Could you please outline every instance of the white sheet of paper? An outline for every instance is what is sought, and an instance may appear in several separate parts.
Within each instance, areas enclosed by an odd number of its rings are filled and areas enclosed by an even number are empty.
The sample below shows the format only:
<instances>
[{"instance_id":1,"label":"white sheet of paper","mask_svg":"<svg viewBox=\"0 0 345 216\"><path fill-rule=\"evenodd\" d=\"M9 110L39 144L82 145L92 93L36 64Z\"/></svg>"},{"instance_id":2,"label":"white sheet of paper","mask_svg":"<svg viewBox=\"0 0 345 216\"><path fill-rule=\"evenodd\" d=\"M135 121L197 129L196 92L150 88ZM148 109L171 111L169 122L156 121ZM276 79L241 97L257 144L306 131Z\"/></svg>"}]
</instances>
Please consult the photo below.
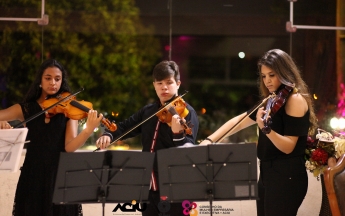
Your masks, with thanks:
<instances>
[{"instance_id":1,"label":"white sheet of paper","mask_svg":"<svg viewBox=\"0 0 345 216\"><path fill-rule=\"evenodd\" d=\"M24 145L26 138L28 130L27 128L19 128L17 129L4 129L0 130L0 171L17 172L19 169L19 164Z\"/></svg>"}]
</instances>

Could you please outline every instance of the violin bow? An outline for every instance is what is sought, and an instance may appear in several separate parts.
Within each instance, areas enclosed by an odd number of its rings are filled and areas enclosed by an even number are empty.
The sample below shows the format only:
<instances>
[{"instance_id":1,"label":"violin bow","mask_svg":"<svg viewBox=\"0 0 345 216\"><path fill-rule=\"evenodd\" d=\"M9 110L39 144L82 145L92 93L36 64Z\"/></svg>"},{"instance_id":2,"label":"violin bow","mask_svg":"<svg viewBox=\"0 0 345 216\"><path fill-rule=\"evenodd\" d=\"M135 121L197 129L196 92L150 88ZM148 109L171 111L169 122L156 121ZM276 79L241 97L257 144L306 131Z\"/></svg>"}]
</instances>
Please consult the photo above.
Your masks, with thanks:
<instances>
[{"instance_id":1,"label":"violin bow","mask_svg":"<svg viewBox=\"0 0 345 216\"><path fill-rule=\"evenodd\" d=\"M57 102L43 110L36 114L35 114L22 122L19 123L12 127L12 128L16 128L32 120L49 110L57 105L62 102L78 94L85 89L83 88L80 89L80 90L63 98Z\"/></svg>"},{"instance_id":2,"label":"violin bow","mask_svg":"<svg viewBox=\"0 0 345 216\"><path fill-rule=\"evenodd\" d=\"M150 116L148 117L144 120L128 130L118 137L112 142L107 146L107 148L112 145L113 145L122 138L129 133L139 126L146 122L146 121L150 119L154 116L155 116L161 111L167 107L171 104L173 103L184 96L188 93L188 91L184 91L186 92L182 95L178 96L174 99L171 102L167 103L156 112ZM101 149L99 147L92 152L95 152Z\"/></svg>"},{"instance_id":3,"label":"violin bow","mask_svg":"<svg viewBox=\"0 0 345 216\"><path fill-rule=\"evenodd\" d=\"M252 109L250 113L248 113L234 125L224 134L217 140L213 143L218 143L220 142L232 132L233 132L233 131L238 125L244 121L244 119L251 115L251 114L261 106L270 98L275 97L272 95L267 96L269 97L264 98L262 102L258 105Z\"/></svg>"}]
</instances>

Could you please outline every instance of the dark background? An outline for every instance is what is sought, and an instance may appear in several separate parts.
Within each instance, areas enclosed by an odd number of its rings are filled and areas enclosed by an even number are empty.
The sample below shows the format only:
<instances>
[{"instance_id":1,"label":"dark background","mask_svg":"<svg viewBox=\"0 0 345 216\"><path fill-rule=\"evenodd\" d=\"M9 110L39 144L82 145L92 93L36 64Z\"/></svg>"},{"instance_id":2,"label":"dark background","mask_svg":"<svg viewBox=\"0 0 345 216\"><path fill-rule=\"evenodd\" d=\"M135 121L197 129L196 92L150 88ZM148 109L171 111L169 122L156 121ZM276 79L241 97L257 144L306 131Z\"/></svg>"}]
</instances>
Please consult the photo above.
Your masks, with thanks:
<instances>
[{"instance_id":1,"label":"dark background","mask_svg":"<svg viewBox=\"0 0 345 216\"><path fill-rule=\"evenodd\" d=\"M236 115L252 107L258 99L257 82L257 61L266 51L276 48L282 49L292 56L301 70L303 77L310 88L311 93L316 95L315 106L321 127L327 128L330 116L335 115L337 100L337 90L336 53L335 45L336 31L332 30L320 30L298 29L293 33L286 31L286 24L290 19L290 2L282 0L191 0L186 1L182 0L163 1L157 0L139 0L135 2L140 9L143 22L154 27L156 36L161 39L163 58L175 60L180 66L183 74L182 83L183 87L191 92L188 99L196 109L206 108L207 112L204 116L212 118L220 117L222 123L229 117ZM317 1L306 0L293 2L293 21L294 25L336 26L336 1L316 0ZM245 59L238 58L239 52L245 52ZM207 125L212 130L220 124ZM172 48L170 54L167 48L170 44Z\"/></svg>"},{"instance_id":2,"label":"dark background","mask_svg":"<svg viewBox=\"0 0 345 216\"><path fill-rule=\"evenodd\" d=\"M257 84L257 60L269 49L282 49L293 57L313 95L320 127L327 130L330 118L339 115L337 108L338 101L345 98L340 91L344 71L338 66L345 64L343 59L337 60L337 38L344 40L344 36L338 37L335 30L317 30L299 29L295 32L288 32L285 27L290 18L290 2L286 0L113 0L106 1L96 0L91 2L78 0L48 0L46 4L46 12L49 16L49 25L40 27L37 23L0 21L0 92L2 107L5 108L20 101L32 80L36 69L43 59L52 57L58 59L67 67L73 89L85 87L85 91L79 94L79 98L93 102L94 108L104 113L110 120L121 121L128 117L144 105L156 99L152 84L151 72L155 64L162 60L175 60L180 67L182 83L179 94L188 91L184 99L193 106L198 113L200 124L198 140L203 139L232 117L252 108L259 99ZM337 16L344 22L344 5L337 15L337 4L342 0L300 0L293 3L293 24L298 25L325 26L336 26ZM0 1L0 16L17 17L39 17L41 12L41 1L25 0ZM230 138L227 142L256 141L256 126ZM99 133L90 139L91 144L96 139ZM245 53L244 59L237 56L241 52Z\"/></svg>"}]
</instances>

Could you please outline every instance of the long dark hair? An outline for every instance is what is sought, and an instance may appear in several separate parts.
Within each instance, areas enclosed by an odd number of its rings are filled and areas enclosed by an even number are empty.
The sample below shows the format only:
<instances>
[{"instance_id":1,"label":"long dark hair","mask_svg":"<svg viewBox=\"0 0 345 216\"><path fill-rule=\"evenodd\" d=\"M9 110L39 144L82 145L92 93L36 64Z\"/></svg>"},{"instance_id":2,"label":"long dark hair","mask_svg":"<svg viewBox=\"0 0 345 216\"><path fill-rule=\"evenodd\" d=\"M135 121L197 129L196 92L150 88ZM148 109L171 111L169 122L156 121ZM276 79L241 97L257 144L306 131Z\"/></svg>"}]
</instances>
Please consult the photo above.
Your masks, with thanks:
<instances>
[{"instance_id":1,"label":"long dark hair","mask_svg":"<svg viewBox=\"0 0 345 216\"><path fill-rule=\"evenodd\" d=\"M36 75L35 79L26 95L23 102L27 102L36 101L40 96L42 92L42 88L40 86L42 78L42 76L44 72L47 68L54 67L59 68L62 73L62 83L60 88L56 94L56 95L65 92L71 92L71 90L68 84L67 79L67 72L65 69L57 60L53 59L48 59L42 63L37 72Z\"/></svg>"},{"instance_id":2,"label":"long dark hair","mask_svg":"<svg viewBox=\"0 0 345 216\"><path fill-rule=\"evenodd\" d=\"M317 120L314 109L314 105L313 100L308 87L304 80L302 79L300 70L299 70L294 61L287 53L279 49L272 49L265 53L262 57L258 62L259 78L258 83L259 81L259 87L260 93L262 97L267 97L269 94L269 90L265 86L263 80L261 76L261 68L263 64L273 70L276 74L281 83L288 86L294 86L298 89L298 93L300 93L305 99L307 101L310 113L309 122L310 120L309 134L313 134L317 126Z\"/></svg>"}]
</instances>

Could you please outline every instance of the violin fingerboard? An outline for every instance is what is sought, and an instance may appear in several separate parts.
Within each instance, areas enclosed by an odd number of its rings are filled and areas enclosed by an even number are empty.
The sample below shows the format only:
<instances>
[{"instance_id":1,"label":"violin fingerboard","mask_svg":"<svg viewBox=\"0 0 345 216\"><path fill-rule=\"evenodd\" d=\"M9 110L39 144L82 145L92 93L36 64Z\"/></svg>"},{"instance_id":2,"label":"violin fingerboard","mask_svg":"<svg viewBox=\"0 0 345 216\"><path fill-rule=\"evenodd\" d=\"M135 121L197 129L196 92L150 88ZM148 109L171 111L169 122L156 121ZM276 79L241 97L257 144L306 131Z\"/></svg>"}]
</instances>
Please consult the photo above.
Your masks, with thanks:
<instances>
[{"instance_id":1,"label":"violin fingerboard","mask_svg":"<svg viewBox=\"0 0 345 216\"><path fill-rule=\"evenodd\" d=\"M73 99L70 103L71 105L77 108L78 108L83 111L88 112L90 109L82 104L81 104L74 100Z\"/></svg>"}]
</instances>

